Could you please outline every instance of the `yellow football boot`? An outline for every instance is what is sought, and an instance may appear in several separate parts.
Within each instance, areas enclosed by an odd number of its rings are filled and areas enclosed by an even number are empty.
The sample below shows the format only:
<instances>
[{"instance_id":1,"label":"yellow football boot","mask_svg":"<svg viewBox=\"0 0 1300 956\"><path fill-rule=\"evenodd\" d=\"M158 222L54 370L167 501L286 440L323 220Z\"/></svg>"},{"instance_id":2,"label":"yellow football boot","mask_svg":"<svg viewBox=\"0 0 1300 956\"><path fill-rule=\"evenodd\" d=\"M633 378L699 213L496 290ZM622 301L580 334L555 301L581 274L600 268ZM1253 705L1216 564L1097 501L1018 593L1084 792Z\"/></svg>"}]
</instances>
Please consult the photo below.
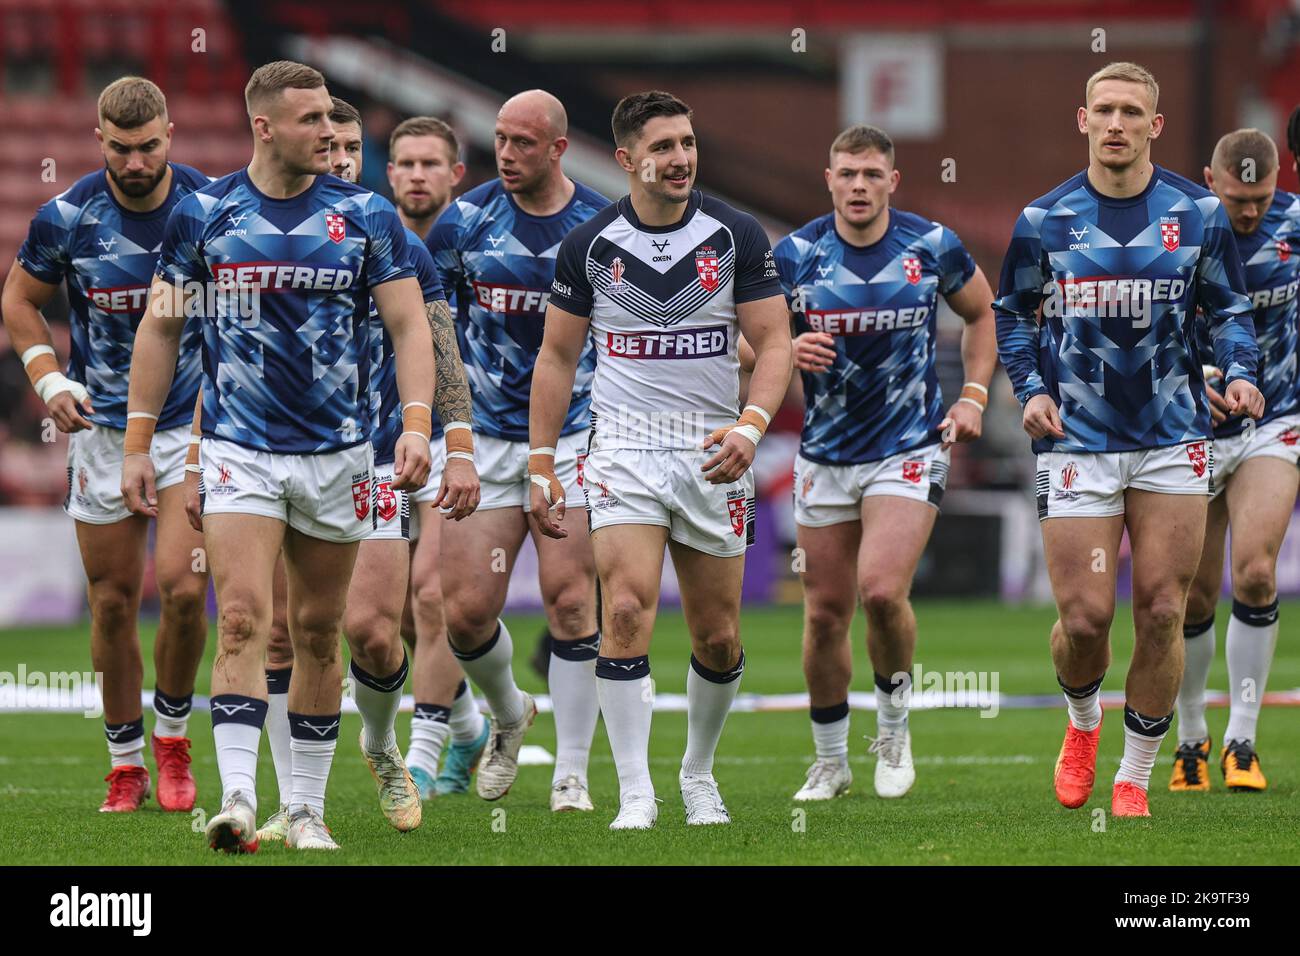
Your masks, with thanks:
<instances>
[{"instance_id":1,"label":"yellow football boot","mask_svg":"<svg viewBox=\"0 0 1300 956\"><path fill-rule=\"evenodd\" d=\"M1229 789L1243 791L1262 791L1266 789L1267 783L1260 766L1260 761L1250 740L1231 740L1223 749L1221 757L1221 766L1224 776L1225 784Z\"/></svg>"},{"instance_id":2,"label":"yellow football boot","mask_svg":"<svg viewBox=\"0 0 1300 956\"><path fill-rule=\"evenodd\" d=\"M1207 736L1198 742L1181 744L1174 755L1174 766L1168 789L1173 792L1192 791L1204 792L1210 790L1210 779L1208 771L1208 758L1211 747L1210 740Z\"/></svg>"}]
</instances>

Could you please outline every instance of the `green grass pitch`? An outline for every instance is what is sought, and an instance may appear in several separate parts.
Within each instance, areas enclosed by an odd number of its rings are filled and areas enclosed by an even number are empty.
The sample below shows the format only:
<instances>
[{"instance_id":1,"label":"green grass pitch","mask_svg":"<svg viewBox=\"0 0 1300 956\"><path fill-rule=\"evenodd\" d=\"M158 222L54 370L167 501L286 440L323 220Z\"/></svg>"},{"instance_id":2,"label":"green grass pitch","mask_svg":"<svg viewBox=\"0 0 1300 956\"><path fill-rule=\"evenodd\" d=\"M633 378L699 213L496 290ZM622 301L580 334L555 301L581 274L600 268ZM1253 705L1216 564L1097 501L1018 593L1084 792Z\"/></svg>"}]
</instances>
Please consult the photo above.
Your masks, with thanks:
<instances>
[{"instance_id":1,"label":"green grass pitch","mask_svg":"<svg viewBox=\"0 0 1300 956\"><path fill-rule=\"evenodd\" d=\"M1166 739L1153 781L1150 821L1109 819L1110 782L1122 752L1122 717L1109 710L1103 728L1097 790L1086 808L1067 812L1052 797L1051 776L1065 721L1064 709L1004 710L990 719L973 710L915 712L911 718L918 778L910 795L894 802L874 797L864 735L875 731L874 714L853 712L852 743L853 792L828 804L795 805L791 799L813 754L806 713L735 713L727 723L715 772L735 822L728 827L686 828L675 776L685 740L685 714L656 714L652 734L652 770L662 804L658 827L649 833L613 833L606 829L616 810L617 782L606 738L598 729L590 772L595 813L552 815L548 809L550 767L524 766L510 795L491 805L471 795L429 801L421 829L406 835L391 830L379 814L373 782L356 747L359 718L345 717L328 794L326 818L343 849L337 854L299 854L274 844L249 857L229 858L208 850L190 815L162 813L152 799L144 811L128 815L98 814L107 762L100 721L73 715L0 715L0 863L260 866L323 862L349 864L1293 864L1300 859L1300 710L1270 706L1262 715L1259 747L1270 786L1264 794L1227 793L1215 765L1211 793L1173 795L1165 789L1175 742ZM1049 693L1055 689L1045 638L1054 616L1050 610L1007 608L991 602L924 603L917 605L920 632L917 659L926 670L997 671L1003 694ZM800 609L746 609L741 627L749 661L741 692L778 693L802 690L799 656ZM84 627L0 632L0 670L84 670L90 668ZM683 618L675 610L660 615L651 660L659 691L684 691L688 652ZM219 784L208 719L198 712L191 726L200 809L216 812ZM1283 630L1269 683L1275 689L1300 687L1300 649L1295 640L1300 603L1282 608ZM517 677L528 690L544 689L526 664L541 619L512 615ZM1115 659L1104 688L1121 690L1133 641L1127 608L1121 608L1114 633ZM259 769L259 820L274 806L276 784L265 741ZM871 689L860 615L854 629L857 691ZM543 714L526 740L554 750L553 722ZM1211 708L1208 720L1217 751L1228 714ZM1210 688L1226 688L1222 635ZM397 724L403 748L408 740L409 714L401 714ZM207 693L208 664L200 670L199 693Z\"/></svg>"}]
</instances>

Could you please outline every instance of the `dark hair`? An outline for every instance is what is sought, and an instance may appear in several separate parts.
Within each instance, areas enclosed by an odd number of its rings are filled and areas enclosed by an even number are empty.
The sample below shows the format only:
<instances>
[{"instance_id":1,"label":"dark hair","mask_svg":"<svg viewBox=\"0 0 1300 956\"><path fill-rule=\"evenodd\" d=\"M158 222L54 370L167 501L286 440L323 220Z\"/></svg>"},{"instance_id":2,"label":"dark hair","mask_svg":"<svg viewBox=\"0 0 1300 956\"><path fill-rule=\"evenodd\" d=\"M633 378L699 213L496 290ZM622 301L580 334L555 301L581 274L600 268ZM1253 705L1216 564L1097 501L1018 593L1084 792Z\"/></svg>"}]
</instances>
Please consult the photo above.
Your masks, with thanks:
<instances>
[{"instance_id":1,"label":"dark hair","mask_svg":"<svg viewBox=\"0 0 1300 956\"><path fill-rule=\"evenodd\" d=\"M336 96L331 96L331 110L329 116L331 123L345 124L350 123L356 124L360 130L362 126L362 118L358 110L348 102Z\"/></svg>"},{"instance_id":2,"label":"dark hair","mask_svg":"<svg viewBox=\"0 0 1300 956\"><path fill-rule=\"evenodd\" d=\"M415 116L402 121L392 132L389 141L389 159L393 156L397 142L404 137L433 136L443 139L449 147L453 164L459 159L459 144L457 136L451 126L444 121L435 117L425 116Z\"/></svg>"},{"instance_id":3,"label":"dark hair","mask_svg":"<svg viewBox=\"0 0 1300 956\"><path fill-rule=\"evenodd\" d=\"M614 109L611 122L615 145L625 147L639 134L647 122L652 118L684 115L689 119L693 113L688 105L670 93L656 90L629 95L620 100Z\"/></svg>"},{"instance_id":4,"label":"dark hair","mask_svg":"<svg viewBox=\"0 0 1300 956\"><path fill-rule=\"evenodd\" d=\"M314 68L292 61L275 61L263 65L254 71L245 89L246 106L250 117L256 115L259 106L264 106L268 98L287 89L314 89L325 86L324 76Z\"/></svg>"},{"instance_id":5,"label":"dark hair","mask_svg":"<svg viewBox=\"0 0 1300 956\"><path fill-rule=\"evenodd\" d=\"M1300 104L1291 113L1288 121L1287 130L1287 138L1288 148L1296 159L1300 162Z\"/></svg>"}]
</instances>

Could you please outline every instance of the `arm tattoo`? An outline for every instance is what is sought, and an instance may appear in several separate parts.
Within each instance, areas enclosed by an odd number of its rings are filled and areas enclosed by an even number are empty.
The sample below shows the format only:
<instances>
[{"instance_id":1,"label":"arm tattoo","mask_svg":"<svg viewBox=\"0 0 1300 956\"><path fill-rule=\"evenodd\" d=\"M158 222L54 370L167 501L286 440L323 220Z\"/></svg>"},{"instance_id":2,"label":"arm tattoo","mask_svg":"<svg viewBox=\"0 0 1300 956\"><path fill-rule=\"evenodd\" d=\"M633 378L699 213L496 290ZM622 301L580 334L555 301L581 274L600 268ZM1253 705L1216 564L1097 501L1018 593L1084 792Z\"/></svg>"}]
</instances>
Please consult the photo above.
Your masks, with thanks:
<instances>
[{"instance_id":1,"label":"arm tattoo","mask_svg":"<svg viewBox=\"0 0 1300 956\"><path fill-rule=\"evenodd\" d=\"M436 383L434 399L434 408L442 422L460 421L472 423L472 410L470 392L464 367L459 353L458 344L449 307L445 300L440 299L425 303L426 317L431 330L435 353Z\"/></svg>"}]
</instances>

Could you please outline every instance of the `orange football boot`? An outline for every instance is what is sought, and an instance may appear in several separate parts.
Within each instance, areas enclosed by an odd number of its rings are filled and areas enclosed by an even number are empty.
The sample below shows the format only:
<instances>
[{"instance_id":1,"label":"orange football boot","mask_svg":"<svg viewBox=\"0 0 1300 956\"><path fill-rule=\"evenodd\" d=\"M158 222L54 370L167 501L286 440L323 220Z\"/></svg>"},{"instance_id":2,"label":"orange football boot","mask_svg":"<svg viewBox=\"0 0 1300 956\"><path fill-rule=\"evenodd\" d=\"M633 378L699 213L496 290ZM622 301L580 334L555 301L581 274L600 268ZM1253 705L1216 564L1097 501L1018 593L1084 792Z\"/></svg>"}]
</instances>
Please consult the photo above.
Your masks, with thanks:
<instances>
[{"instance_id":1,"label":"orange football boot","mask_svg":"<svg viewBox=\"0 0 1300 956\"><path fill-rule=\"evenodd\" d=\"M1264 791L1267 785L1258 756L1249 740L1232 740L1227 743L1223 749L1221 757L1221 766L1226 786L1230 789L1240 791Z\"/></svg>"},{"instance_id":2,"label":"orange football boot","mask_svg":"<svg viewBox=\"0 0 1300 956\"><path fill-rule=\"evenodd\" d=\"M1133 783L1128 781L1121 781L1114 784L1112 799L1112 817L1150 817L1147 800L1147 791Z\"/></svg>"},{"instance_id":3,"label":"orange football boot","mask_svg":"<svg viewBox=\"0 0 1300 956\"><path fill-rule=\"evenodd\" d=\"M105 779L109 784L108 794L99 809L100 812L134 812L143 805L150 792L150 779L147 769L141 766L130 765L113 768Z\"/></svg>"},{"instance_id":4,"label":"orange football boot","mask_svg":"<svg viewBox=\"0 0 1300 956\"><path fill-rule=\"evenodd\" d=\"M1080 807L1087 802L1095 782L1096 758L1101 728L1101 723L1091 731L1081 731L1067 721L1067 731L1054 771L1054 785L1057 798L1062 805L1072 809Z\"/></svg>"},{"instance_id":5,"label":"orange football boot","mask_svg":"<svg viewBox=\"0 0 1300 956\"><path fill-rule=\"evenodd\" d=\"M151 738L151 746L156 761L159 777L157 794L159 805L166 811L188 812L193 808L196 797L196 785L190 769L191 758L189 751L192 742L187 737L158 737L155 733Z\"/></svg>"},{"instance_id":6,"label":"orange football boot","mask_svg":"<svg viewBox=\"0 0 1300 956\"><path fill-rule=\"evenodd\" d=\"M1179 745L1174 757L1174 766L1168 790L1175 792L1194 791L1202 792L1210 790L1210 781L1208 771L1208 758L1211 748L1210 739L1207 737L1197 742Z\"/></svg>"}]
</instances>

